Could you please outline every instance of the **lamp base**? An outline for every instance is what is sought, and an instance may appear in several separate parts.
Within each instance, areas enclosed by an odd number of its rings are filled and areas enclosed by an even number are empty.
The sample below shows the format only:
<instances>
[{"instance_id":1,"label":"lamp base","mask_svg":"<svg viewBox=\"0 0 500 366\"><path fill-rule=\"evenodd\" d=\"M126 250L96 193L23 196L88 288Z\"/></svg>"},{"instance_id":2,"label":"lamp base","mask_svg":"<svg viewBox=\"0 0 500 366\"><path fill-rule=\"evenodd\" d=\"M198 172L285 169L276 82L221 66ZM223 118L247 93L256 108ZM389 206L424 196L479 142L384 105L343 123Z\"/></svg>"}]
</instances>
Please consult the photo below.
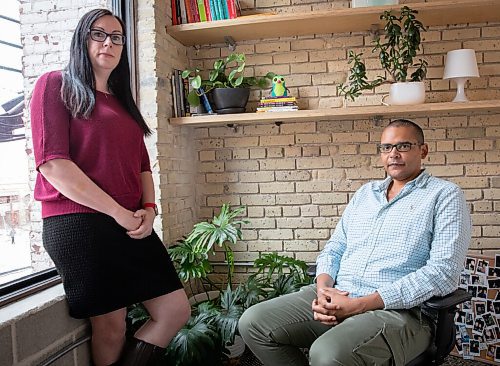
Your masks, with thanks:
<instances>
[{"instance_id":1,"label":"lamp base","mask_svg":"<svg viewBox=\"0 0 500 366\"><path fill-rule=\"evenodd\" d=\"M452 102L469 102L469 101L465 94L465 83L467 82L468 78L456 78L454 79L457 85L457 93L455 97Z\"/></svg>"}]
</instances>

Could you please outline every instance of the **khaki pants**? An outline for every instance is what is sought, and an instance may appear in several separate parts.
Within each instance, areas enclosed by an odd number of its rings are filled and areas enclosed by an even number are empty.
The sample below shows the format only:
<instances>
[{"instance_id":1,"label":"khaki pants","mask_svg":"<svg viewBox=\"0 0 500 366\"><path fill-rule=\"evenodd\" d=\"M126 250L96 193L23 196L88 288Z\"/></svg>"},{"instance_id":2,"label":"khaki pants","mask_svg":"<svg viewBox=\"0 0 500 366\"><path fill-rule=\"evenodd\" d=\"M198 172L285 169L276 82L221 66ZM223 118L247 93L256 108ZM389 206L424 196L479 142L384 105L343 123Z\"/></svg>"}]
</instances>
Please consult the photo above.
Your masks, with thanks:
<instances>
[{"instance_id":1,"label":"khaki pants","mask_svg":"<svg viewBox=\"0 0 500 366\"><path fill-rule=\"evenodd\" d=\"M347 366L364 365L404 365L424 351L430 344L432 337L431 328L427 319L421 315L418 308L407 310L377 310L354 316L333 327L325 325L313 319L311 304L316 295L316 285L310 285L304 287L298 292L260 303L249 308L242 316L239 323L239 331L248 346L265 366L294 365L329 366L343 365ZM309 348L309 361L305 356L299 348Z\"/></svg>"}]
</instances>

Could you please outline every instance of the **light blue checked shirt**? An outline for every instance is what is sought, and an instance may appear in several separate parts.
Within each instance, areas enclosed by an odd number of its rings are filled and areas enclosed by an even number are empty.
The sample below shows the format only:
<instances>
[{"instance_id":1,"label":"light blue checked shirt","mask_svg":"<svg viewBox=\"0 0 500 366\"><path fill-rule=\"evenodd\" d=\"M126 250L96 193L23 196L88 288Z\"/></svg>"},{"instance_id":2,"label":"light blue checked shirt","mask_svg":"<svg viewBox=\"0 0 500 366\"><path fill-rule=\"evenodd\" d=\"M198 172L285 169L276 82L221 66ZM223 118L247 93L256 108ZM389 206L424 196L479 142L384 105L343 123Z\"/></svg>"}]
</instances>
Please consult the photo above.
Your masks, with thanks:
<instances>
[{"instance_id":1,"label":"light blue checked shirt","mask_svg":"<svg viewBox=\"0 0 500 366\"><path fill-rule=\"evenodd\" d=\"M349 292L352 297L364 296L378 291L385 305L385 309L396 309L411 308L436 295L443 296L456 289L460 272L462 267L471 237L471 220L464 196L460 188L453 183L431 176L424 171L415 179L407 183L397 196L388 202L386 193L392 178L365 184L355 194L345 210L333 234L317 259L317 275L327 272L335 281L335 287Z\"/></svg>"}]
</instances>

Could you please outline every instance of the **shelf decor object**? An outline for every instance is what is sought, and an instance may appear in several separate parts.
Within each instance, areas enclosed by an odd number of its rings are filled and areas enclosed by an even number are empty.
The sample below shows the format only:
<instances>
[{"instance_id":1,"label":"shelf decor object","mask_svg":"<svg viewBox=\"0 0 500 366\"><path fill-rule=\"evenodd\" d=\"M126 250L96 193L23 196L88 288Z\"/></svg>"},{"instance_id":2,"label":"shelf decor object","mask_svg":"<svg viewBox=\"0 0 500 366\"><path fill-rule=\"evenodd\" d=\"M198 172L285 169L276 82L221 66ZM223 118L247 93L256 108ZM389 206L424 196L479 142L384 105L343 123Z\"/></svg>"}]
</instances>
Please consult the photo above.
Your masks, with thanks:
<instances>
[{"instance_id":1,"label":"shelf decor object","mask_svg":"<svg viewBox=\"0 0 500 366\"><path fill-rule=\"evenodd\" d=\"M475 52L473 49L456 49L448 52L446 58L443 79L451 79L455 81L457 86L457 93L452 102L469 102L465 94L465 84L469 78L479 77L478 69Z\"/></svg>"}]
</instances>

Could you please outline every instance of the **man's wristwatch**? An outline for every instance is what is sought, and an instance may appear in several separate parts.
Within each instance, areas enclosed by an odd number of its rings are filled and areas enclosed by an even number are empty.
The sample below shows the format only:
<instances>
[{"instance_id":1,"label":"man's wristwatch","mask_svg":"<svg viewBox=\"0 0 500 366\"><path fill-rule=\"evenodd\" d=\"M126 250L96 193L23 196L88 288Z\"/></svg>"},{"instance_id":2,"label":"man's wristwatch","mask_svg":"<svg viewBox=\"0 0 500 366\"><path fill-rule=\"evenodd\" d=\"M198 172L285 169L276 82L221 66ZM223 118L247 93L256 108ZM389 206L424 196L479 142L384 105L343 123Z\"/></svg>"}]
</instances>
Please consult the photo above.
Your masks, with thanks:
<instances>
[{"instance_id":1,"label":"man's wristwatch","mask_svg":"<svg viewBox=\"0 0 500 366\"><path fill-rule=\"evenodd\" d=\"M147 202L143 204L143 208L153 208L154 210L155 216L158 215L158 209L156 204L155 203L151 203Z\"/></svg>"}]
</instances>

